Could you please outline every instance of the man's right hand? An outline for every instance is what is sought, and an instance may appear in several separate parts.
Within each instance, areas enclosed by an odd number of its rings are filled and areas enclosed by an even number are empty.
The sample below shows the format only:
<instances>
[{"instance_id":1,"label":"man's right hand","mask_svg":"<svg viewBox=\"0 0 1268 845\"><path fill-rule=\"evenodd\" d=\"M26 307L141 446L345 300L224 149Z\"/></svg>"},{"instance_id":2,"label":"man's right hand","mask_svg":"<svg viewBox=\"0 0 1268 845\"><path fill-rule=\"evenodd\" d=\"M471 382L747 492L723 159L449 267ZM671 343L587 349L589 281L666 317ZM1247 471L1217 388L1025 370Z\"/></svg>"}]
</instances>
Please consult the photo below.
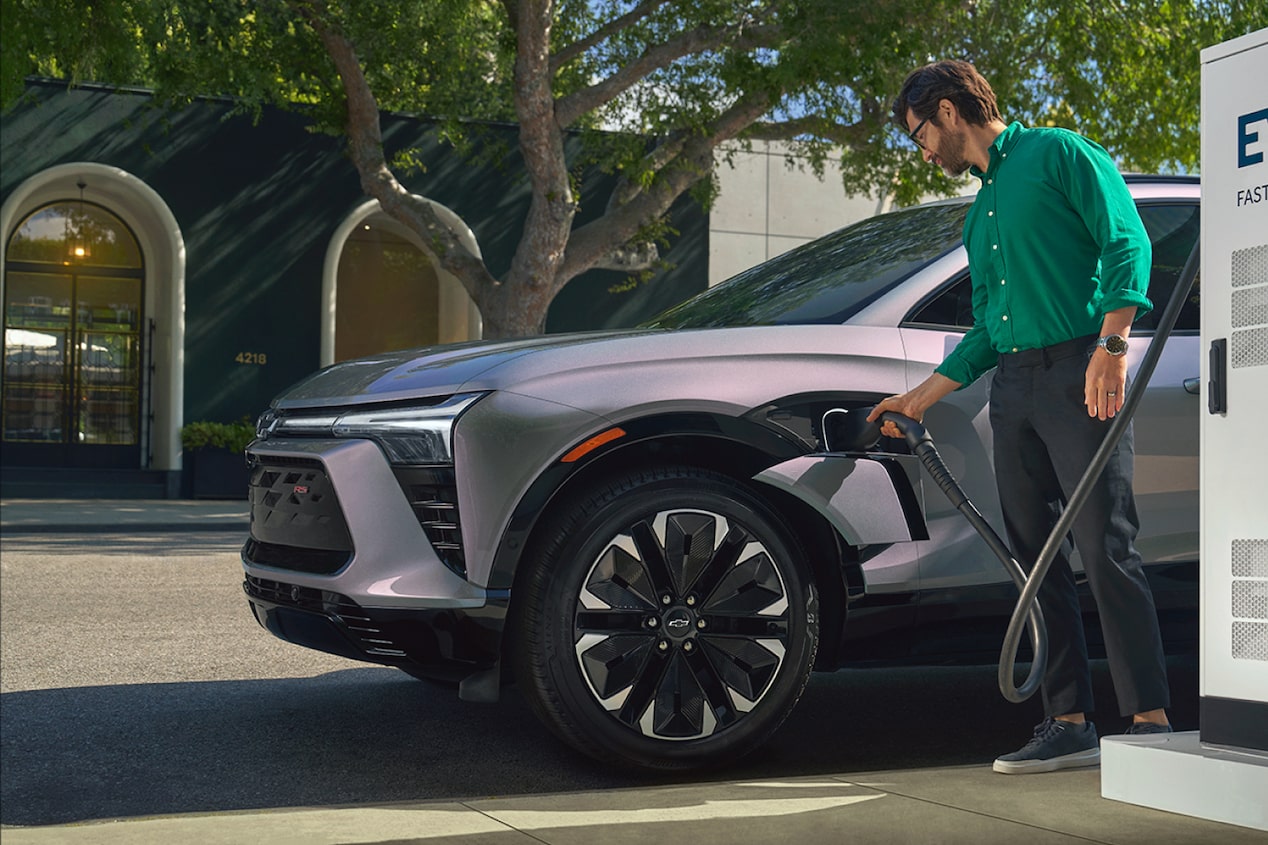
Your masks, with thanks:
<instances>
[{"instance_id":1,"label":"man's right hand","mask_svg":"<svg viewBox=\"0 0 1268 845\"><path fill-rule=\"evenodd\" d=\"M922 423L926 409L962 385L958 382L954 381L938 373L934 373L917 387L905 393L888 397L876 405L867 418L869 422L874 421L886 412L896 412ZM887 421L882 424L881 432L884 436L898 438L902 436L895 425Z\"/></svg>"}]
</instances>

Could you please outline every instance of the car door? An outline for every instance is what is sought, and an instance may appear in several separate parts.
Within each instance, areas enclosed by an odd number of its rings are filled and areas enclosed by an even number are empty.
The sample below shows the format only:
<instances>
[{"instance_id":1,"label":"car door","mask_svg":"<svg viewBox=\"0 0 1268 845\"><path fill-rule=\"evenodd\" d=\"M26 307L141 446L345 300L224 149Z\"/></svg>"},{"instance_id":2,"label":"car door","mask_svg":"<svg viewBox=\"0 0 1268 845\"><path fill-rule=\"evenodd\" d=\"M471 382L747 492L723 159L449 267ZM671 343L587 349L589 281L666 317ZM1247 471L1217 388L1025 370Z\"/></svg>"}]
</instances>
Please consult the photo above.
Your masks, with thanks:
<instances>
[{"instance_id":1,"label":"car door","mask_svg":"<svg viewBox=\"0 0 1268 845\"><path fill-rule=\"evenodd\" d=\"M1198 446L1200 340L1198 336L1200 285L1195 282L1151 378L1135 417L1136 461L1135 489L1142 524L1137 546L1148 565L1196 562L1198 551ZM922 480L930 538L920 549L922 606L930 609L923 619L937 615L936 606L962 606L969 591L982 598L1009 595L1012 589L1001 564L929 479ZM924 420L948 465L979 510L1003 533L991 462L991 438L988 410L990 374L932 407ZM1140 212L1154 249L1150 293L1155 309L1138 320L1130 337L1129 372L1135 375L1153 339L1154 331L1199 232L1197 200L1142 202ZM970 276L964 272L914 308L902 327L911 385L923 381L972 325ZM1081 567L1076 554L1073 561L1077 571Z\"/></svg>"}]
</instances>

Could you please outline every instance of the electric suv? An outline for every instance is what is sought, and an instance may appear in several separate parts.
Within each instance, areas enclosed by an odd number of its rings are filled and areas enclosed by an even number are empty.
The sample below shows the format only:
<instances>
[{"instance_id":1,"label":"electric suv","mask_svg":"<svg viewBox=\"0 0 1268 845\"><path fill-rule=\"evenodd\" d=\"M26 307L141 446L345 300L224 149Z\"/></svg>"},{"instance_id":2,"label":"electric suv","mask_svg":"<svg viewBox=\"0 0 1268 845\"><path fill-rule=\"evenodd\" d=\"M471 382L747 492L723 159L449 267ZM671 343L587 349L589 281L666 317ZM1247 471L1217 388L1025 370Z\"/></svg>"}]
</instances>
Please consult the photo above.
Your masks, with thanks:
<instances>
[{"instance_id":1,"label":"electric suv","mask_svg":"<svg viewBox=\"0 0 1268 845\"><path fill-rule=\"evenodd\" d=\"M249 446L251 529L242 553L247 598L257 621L281 639L455 686L463 700L490 701L514 680L541 719L564 741L594 756L642 767L683 768L731 761L767 739L791 711L812 671L877 662L992 661L1017 593L994 555L917 466L902 441L885 440L864 452L833 452L822 431L826 411L868 406L925 379L972 323L970 281L960 235L969 200L930 203L865 220L751 269L633 330L469 343L397 352L335 364L286 389L259 418L258 439ZM1143 526L1139 537L1169 648L1190 648L1196 639L1197 479L1199 341L1196 285L1154 373L1136 419L1136 488ZM1199 231L1199 185L1191 178L1126 177L1153 243L1152 298L1157 308L1134 326L1129 356L1136 367ZM1000 525L991 462L987 377L934 406L924 420L950 469L988 520ZM1095 650L1100 630L1088 598L1089 644Z\"/></svg>"}]
</instances>

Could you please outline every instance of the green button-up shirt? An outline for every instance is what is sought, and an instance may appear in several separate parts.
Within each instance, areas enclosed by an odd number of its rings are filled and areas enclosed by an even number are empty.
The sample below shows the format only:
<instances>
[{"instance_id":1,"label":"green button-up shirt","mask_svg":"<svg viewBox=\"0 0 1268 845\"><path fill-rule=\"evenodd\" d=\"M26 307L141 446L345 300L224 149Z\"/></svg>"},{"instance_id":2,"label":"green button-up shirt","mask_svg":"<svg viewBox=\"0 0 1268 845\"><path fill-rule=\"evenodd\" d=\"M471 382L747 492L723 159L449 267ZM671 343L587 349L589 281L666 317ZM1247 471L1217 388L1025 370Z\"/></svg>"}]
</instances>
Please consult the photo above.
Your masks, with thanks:
<instances>
[{"instance_id":1,"label":"green button-up shirt","mask_svg":"<svg viewBox=\"0 0 1268 845\"><path fill-rule=\"evenodd\" d=\"M988 170L970 169L983 183L966 219L963 238L971 266L974 325L936 371L966 386L998 363L998 354L1043 347L1100 332L1104 313L1134 304L1138 316L1152 309L1147 293L1151 264L1151 244L1126 185L1109 155L1101 146L1066 129L1027 128L1014 122L992 143Z\"/></svg>"}]
</instances>

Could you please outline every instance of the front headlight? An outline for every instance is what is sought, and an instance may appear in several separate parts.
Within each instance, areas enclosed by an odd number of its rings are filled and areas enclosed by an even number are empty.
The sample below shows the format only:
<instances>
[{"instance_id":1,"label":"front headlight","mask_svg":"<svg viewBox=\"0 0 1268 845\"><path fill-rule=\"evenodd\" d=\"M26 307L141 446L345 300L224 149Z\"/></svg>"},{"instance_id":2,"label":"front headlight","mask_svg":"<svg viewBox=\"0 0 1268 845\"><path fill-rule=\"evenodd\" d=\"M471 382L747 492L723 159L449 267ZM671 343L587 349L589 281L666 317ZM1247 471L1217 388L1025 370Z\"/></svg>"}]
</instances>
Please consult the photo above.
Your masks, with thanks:
<instances>
[{"instance_id":1,"label":"front headlight","mask_svg":"<svg viewBox=\"0 0 1268 845\"><path fill-rule=\"evenodd\" d=\"M485 394L481 393L455 394L435 404L387 407L311 413L269 410L262 414L257 423L257 437L262 440L278 437L326 437L370 439L378 443L393 464L453 464L452 431L459 416Z\"/></svg>"},{"instance_id":2,"label":"front headlight","mask_svg":"<svg viewBox=\"0 0 1268 845\"><path fill-rule=\"evenodd\" d=\"M332 422L331 431L336 437L372 439L380 445L393 464L453 464L452 431L458 417L485 394L455 394L438 405L358 410L341 414ZM285 430L284 424L279 430Z\"/></svg>"}]
</instances>

